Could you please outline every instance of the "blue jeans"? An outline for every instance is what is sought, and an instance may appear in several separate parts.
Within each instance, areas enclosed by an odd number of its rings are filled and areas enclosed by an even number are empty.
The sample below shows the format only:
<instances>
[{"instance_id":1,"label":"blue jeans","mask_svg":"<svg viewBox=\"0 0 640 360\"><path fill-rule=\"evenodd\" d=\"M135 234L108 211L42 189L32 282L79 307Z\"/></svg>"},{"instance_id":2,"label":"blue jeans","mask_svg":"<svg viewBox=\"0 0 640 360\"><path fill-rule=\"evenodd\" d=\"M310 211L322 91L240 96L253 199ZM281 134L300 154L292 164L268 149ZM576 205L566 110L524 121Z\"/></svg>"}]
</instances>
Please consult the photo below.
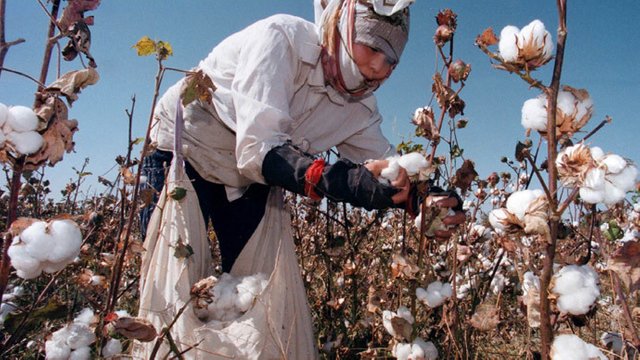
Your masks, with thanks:
<instances>
[{"instance_id":1,"label":"blue jeans","mask_svg":"<svg viewBox=\"0 0 640 360\"><path fill-rule=\"evenodd\" d=\"M264 215L266 203L270 187L262 184L251 184L240 199L228 202L224 185L213 183L202 178L187 161L185 167L187 175L191 180L197 195L206 225L211 221L218 240L222 262L221 267L224 272L229 272L238 256L259 224ZM147 177L147 186L153 186L159 193L164 185L166 171L170 165L173 153L164 151L158 150L144 159L143 164L142 175ZM146 236L146 229L157 200L154 197L154 203L143 209L140 214L141 232Z\"/></svg>"}]
</instances>

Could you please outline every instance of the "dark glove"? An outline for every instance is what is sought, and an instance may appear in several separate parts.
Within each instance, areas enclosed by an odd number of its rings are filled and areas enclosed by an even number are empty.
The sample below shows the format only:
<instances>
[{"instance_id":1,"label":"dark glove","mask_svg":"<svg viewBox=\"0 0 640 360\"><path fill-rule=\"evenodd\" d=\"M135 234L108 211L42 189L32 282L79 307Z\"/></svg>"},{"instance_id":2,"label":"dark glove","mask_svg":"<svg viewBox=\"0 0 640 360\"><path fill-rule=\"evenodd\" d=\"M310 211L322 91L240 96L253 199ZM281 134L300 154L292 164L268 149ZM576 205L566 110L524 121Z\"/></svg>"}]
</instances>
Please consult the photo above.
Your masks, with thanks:
<instances>
[{"instance_id":1,"label":"dark glove","mask_svg":"<svg viewBox=\"0 0 640 360\"><path fill-rule=\"evenodd\" d=\"M262 174L268 184L282 187L290 191L313 198L318 195L324 196L333 201L346 202L358 207L362 207L368 210L395 207L391 197L396 194L398 190L390 186L379 183L370 171L361 165L355 164L346 159L340 159L331 165L324 165L323 160L316 160L288 142L270 150L265 157L262 167Z\"/></svg>"},{"instance_id":2,"label":"dark glove","mask_svg":"<svg viewBox=\"0 0 640 360\"><path fill-rule=\"evenodd\" d=\"M445 190L440 187L433 185L433 181L429 180L427 181L422 181L412 184L409 193L407 202L405 204L406 211L413 217L415 217L419 214L421 205L424 200L427 196L433 196L454 197L457 201L457 205L451 209L457 211L463 211L463 202L458 193L453 190Z\"/></svg>"}]
</instances>

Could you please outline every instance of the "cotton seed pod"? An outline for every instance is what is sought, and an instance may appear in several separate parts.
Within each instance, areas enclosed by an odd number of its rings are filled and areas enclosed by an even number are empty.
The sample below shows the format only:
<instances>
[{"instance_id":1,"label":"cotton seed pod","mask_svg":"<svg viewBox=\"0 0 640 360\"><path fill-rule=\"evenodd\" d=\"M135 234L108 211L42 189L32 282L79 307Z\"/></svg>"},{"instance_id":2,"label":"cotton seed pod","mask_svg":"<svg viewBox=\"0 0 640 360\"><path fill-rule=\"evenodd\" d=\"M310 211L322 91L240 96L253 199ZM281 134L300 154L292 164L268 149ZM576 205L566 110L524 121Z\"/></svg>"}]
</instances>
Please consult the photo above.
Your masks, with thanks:
<instances>
[{"instance_id":1,"label":"cotton seed pod","mask_svg":"<svg viewBox=\"0 0 640 360\"><path fill-rule=\"evenodd\" d=\"M450 27L446 25L440 25L436 30L434 37L434 41L436 45L440 47L444 46L447 42L451 40L454 34L454 30Z\"/></svg>"},{"instance_id":2,"label":"cotton seed pod","mask_svg":"<svg viewBox=\"0 0 640 360\"><path fill-rule=\"evenodd\" d=\"M594 166L594 160L591 154L589 147L583 144L578 144L573 146L568 147L559 153L556 159L556 165L560 179L563 185L568 186L575 186L582 183L584 180L588 171Z\"/></svg>"},{"instance_id":3,"label":"cotton seed pod","mask_svg":"<svg viewBox=\"0 0 640 360\"><path fill-rule=\"evenodd\" d=\"M19 132L14 132L8 133L6 140L11 144L13 148L17 153L25 155L29 155L34 153L38 151L42 146L44 142L43 138L40 134L35 131Z\"/></svg>"},{"instance_id":4,"label":"cotton seed pod","mask_svg":"<svg viewBox=\"0 0 640 360\"><path fill-rule=\"evenodd\" d=\"M465 63L461 60L457 60L449 65L448 71L451 78L454 82L466 81L467 78L471 70L471 65Z\"/></svg>"}]
</instances>

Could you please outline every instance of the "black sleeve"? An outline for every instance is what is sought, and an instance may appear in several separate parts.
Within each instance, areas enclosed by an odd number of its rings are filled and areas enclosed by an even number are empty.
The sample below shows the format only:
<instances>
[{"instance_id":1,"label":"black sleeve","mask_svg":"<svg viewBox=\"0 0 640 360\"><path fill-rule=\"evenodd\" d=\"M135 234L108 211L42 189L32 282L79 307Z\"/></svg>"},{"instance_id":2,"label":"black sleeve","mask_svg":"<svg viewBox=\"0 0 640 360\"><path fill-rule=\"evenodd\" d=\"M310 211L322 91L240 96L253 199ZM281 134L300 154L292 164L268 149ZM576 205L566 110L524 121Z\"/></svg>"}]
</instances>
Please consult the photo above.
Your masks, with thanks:
<instances>
[{"instance_id":1,"label":"black sleeve","mask_svg":"<svg viewBox=\"0 0 640 360\"><path fill-rule=\"evenodd\" d=\"M352 162L346 159L339 159L333 164L325 166L320 180L314 189L319 194L324 196L333 201L346 202L358 207L363 207L368 210L396 207L391 198L397 191L394 187L379 183L370 171L363 166ZM305 195L305 173L314 160L310 155L306 154L289 143L270 149L265 157L262 167L262 174L268 184L282 187L295 193Z\"/></svg>"}]
</instances>

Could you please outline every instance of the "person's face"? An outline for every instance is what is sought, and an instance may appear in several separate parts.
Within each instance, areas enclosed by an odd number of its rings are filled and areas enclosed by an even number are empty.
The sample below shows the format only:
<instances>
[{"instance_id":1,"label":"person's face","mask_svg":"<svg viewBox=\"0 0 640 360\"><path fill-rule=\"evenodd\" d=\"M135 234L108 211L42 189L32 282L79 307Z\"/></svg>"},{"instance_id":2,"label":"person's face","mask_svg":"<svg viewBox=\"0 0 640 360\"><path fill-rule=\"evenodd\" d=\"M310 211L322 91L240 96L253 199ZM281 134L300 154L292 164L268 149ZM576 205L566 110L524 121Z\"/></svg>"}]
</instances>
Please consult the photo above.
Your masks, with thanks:
<instances>
[{"instance_id":1,"label":"person's face","mask_svg":"<svg viewBox=\"0 0 640 360\"><path fill-rule=\"evenodd\" d=\"M354 43L352 49L353 53L352 56L361 73L365 78L367 82L376 83L380 83L388 77L389 77L395 67L395 63L387 57L383 51L358 43Z\"/></svg>"}]
</instances>

